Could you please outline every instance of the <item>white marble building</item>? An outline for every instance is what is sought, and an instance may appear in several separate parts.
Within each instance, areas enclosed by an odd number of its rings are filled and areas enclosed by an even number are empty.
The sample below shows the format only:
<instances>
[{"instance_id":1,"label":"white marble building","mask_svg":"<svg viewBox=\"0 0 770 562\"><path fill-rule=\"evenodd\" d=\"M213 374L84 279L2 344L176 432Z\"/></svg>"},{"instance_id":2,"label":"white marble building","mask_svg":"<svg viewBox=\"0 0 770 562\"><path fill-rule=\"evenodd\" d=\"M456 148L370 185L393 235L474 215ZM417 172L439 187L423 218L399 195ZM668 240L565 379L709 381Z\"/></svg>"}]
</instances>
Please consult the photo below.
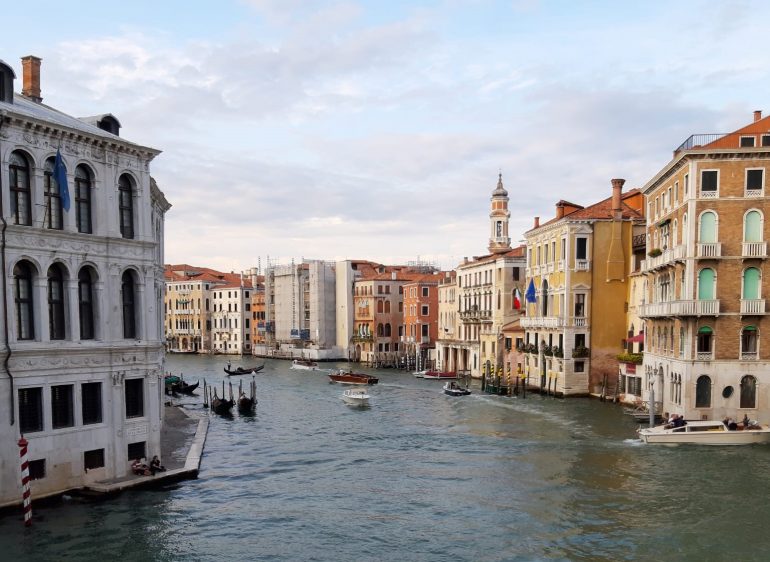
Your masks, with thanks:
<instances>
[{"instance_id":1,"label":"white marble building","mask_svg":"<svg viewBox=\"0 0 770 562\"><path fill-rule=\"evenodd\" d=\"M164 214L170 206L150 176L150 163L160 152L119 137L120 122L110 114L78 119L43 104L40 92L40 58L24 57L22 94L15 94L15 72L0 60L0 191L2 287L0 333L0 506L22 501L17 441L22 435L28 440L33 499L128 473L130 458L160 454L163 361L162 324ZM69 210L55 178L57 148L65 166L70 202Z\"/></svg>"}]
</instances>

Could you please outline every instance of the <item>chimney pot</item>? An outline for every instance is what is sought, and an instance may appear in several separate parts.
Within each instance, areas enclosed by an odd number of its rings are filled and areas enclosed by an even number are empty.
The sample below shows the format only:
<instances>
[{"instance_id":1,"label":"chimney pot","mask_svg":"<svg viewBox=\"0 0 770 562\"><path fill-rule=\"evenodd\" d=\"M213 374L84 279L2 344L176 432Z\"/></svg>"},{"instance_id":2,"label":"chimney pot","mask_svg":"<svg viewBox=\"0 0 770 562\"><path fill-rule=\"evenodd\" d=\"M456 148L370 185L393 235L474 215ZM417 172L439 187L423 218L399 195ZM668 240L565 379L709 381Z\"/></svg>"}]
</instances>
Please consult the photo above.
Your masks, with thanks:
<instances>
[{"instance_id":1,"label":"chimney pot","mask_svg":"<svg viewBox=\"0 0 770 562\"><path fill-rule=\"evenodd\" d=\"M754 122L761 120L762 116L762 111L760 110L755 110L754 113Z\"/></svg>"},{"instance_id":2,"label":"chimney pot","mask_svg":"<svg viewBox=\"0 0 770 562\"><path fill-rule=\"evenodd\" d=\"M42 102L40 83L40 74L41 58L30 55L21 58L23 71L22 95L38 103Z\"/></svg>"},{"instance_id":3,"label":"chimney pot","mask_svg":"<svg viewBox=\"0 0 770 562\"><path fill-rule=\"evenodd\" d=\"M622 190L625 180L623 179L611 179L612 189L612 210L617 219L622 210L621 205L621 196Z\"/></svg>"},{"instance_id":4,"label":"chimney pot","mask_svg":"<svg viewBox=\"0 0 770 562\"><path fill-rule=\"evenodd\" d=\"M540 225L540 218L541 217L537 216L535 217L534 218L534 228L538 228Z\"/></svg>"},{"instance_id":5,"label":"chimney pot","mask_svg":"<svg viewBox=\"0 0 770 562\"><path fill-rule=\"evenodd\" d=\"M557 202L556 207L556 218L559 219L563 218L564 214L564 208L563 204Z\"/></svg>"}]
</instances>

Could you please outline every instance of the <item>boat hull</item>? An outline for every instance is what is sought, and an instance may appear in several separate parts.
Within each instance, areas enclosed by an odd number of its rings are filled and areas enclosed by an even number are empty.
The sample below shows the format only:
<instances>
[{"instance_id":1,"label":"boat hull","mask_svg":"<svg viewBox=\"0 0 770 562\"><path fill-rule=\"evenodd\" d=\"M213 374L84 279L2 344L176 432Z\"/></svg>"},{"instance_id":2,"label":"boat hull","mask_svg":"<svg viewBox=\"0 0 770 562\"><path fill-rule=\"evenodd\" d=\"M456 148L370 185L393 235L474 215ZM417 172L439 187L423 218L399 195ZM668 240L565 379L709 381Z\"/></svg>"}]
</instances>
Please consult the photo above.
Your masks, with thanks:
<instances>
[{"instance_id":1,"label":"boat hull","mask_svg":"<svg viewBox=\"0 0 770 562\"><path fill-rule=\"evenodd\" d=\"M360 406L368 406L370 397L363 389L360 390L349 390L344 392L341 398L345 403L349 405Z\"/></svg>"},{"instance_id":2,"label":"boat hull","mask_svg":"<svg viewBox=\"0 0 770 562\"><path fill-rule=\"evenodd\" d=\"M369 375L359 374L330 374L328 376L331 382L341 384L366 385L378 384L378 378Z\"/></svg>"},{"instance_id":3,"label":"boat hull","mask_svg":"<svg viewBox=\"0 0 770 562\"><path fill-rule=\"evenodd\" d=\"M733 446L740 445L761 444L770 442L770 428L738 430L728 430L722 423L706 424L699 422L692 422L682 428L666 428L662 426L638 430L639 437L644 443L672 445L689 444L720 446Z\"/></svg>"},{"instance_id":4,"label":"boat hull","mask_svg":"<svg viewBox=\"0 0 770 562\"><path fill-rule=\"evenodd\" d=\"M422 379L439 380L456 380L460 377L454 372L444 372L432 371L428 371L422 375Z\"/></svg>"}]
</instances>

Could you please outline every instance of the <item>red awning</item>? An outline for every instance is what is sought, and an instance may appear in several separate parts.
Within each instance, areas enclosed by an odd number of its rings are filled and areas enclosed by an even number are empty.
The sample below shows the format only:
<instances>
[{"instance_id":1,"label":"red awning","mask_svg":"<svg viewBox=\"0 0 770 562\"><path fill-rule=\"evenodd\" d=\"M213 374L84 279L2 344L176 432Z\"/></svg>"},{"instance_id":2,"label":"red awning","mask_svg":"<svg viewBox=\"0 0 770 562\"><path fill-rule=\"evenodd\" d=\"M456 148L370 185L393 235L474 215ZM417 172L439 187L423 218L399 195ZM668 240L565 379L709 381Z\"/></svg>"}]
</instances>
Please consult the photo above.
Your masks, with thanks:
<instances>
[{"instance_id":1,"label":"red awning","mask_svg":"<svg viewBox=\"0 0 770 562\"><path fill-rule=\"evenodd\" d=\"M639 334L623 340L629 343L643 343L644 341L644 335L645 334L641 333Z\"/></svg>"}]
</instances>

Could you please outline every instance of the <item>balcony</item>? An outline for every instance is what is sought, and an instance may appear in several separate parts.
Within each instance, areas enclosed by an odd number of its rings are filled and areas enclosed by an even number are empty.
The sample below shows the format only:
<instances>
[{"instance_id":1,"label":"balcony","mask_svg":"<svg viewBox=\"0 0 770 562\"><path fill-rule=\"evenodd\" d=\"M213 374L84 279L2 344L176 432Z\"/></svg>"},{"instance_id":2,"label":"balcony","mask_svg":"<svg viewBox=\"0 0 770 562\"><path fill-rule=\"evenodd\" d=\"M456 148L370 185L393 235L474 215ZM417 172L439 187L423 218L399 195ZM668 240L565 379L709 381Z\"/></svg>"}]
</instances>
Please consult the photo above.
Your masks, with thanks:
<instances>
[{"instance_id":1,"label":"balcony","mask_svg":"<svg viewBox=\"0 0 770 562\"><path fill-rule=\"evenodd\" d=\"M713 360L713 351L699 351L697 352L696 353L696 360L699 361L709 361Z\"/></svg>"},{"instance_id":2,"label":"balcony","mask_svg":"<svg viewBox=\"0 0 770 562\"><path fill-rule=\"evenodd\" d=\"M673 301L653 303L639 306L638 311L638 315L643 318L648 317L697 316L718 316L720 312L720 300L681 300L679 301Z\"/></svg>"},{"instance_id":3,"label":"balcony","mask_svg":"<svg viewBox=\"0 0 770 562\"><path fill-rule=\"evenodd\" d=\"M760 198L764 196L763 189L752 189L746 188L745 191L745 197L750 198Z\"/></svg>"},{"instance_id":4,"label":"balcony","mask_svg":"<svg viewBox=\"0 0 770 562\"><path fill-rule=\"evenodd\" d=\"M575 270L578 271L588 271L590 268L590 260L584 259L575 259Z\"/></svg>"},{"instance_id":5,"label":"balcony","mask_svg":"<svg viewBox=\"0 0 770 562\"><path fill-rule=\"evenodd\" d=\"M755 351L751 352L745 351L741 353L741 360L744 361L754 361L758 360L758 353Z\"/></svg>"},{"instance_id":6,"label":"balcony","mask_svg":"<svg viewBox=\"0 0 770 562\"><path fill-rule=\"evenodd\" d=\"M546 316L547 317L539 316L533 317L522 317L520 321L522 328L560 328L564 326L564 319L560 317Z\"/></svg>"},{"instance_id":7,"label":"balcony","mask_svg":"<svg viewBox=\"0 0 770 562\"><path fill-rule=\"evenodd\" d=\"M767 257L767 242L744 242L742 245L742 256L745 258L763 258Z\"/></svg>"},{"instance_id":8,"label":"balcony","mask_svg":"<svg viewBox=\"0 0 770 562\"><path fill-rule=\"evenodd\" d=\"M565 263L563 259L562 259L558 261L558 271L564 271L565 267Z\"/></svg>"},{"instance_id":9,"label":"balcony","mask_svg":"<svg viewBox=\"0 0 770 562\"><path fill-rule=\"evenodd\" d=\"M488 310L481 310L476 306L472 306L471 308L460 312L460 319L464 321L474 321L489 320L492 316L492 312Z\"/></svg>"},{"instance_id":10,"label":"balcony","mask_svg":"<svg viewBox=\"0 0 770 562\"><path fill-rule=\"evenodd\" d=\"M718 243L698 243L696 251L697 253L696 257L703 259L717 258L721 257L721 243L717 242Z\"/></svg>"},{"instance_id":11,"label":"balcony","mask_svg":"<svg viewBox=\"0 0 770 562\"><path fill-rule=\"evenodd\" d=\"M765 306L765 299L742 299L740 307L742 315L764 315L766 311Z\"/></svg>"},{"instance_id":12,"label":"balcony","mask_svg":"<svg viewBox=\"0 0 770 562\"><path fill-rule=\"evenodd\" d=\"M641 268L642 272L648 272L668 265L676 261L682 261L685 257L686 249L686 245L678 245L673 248L663 250L661 254L653 257L649 257L641 262Z\"/></svg>"}]
</instances>

